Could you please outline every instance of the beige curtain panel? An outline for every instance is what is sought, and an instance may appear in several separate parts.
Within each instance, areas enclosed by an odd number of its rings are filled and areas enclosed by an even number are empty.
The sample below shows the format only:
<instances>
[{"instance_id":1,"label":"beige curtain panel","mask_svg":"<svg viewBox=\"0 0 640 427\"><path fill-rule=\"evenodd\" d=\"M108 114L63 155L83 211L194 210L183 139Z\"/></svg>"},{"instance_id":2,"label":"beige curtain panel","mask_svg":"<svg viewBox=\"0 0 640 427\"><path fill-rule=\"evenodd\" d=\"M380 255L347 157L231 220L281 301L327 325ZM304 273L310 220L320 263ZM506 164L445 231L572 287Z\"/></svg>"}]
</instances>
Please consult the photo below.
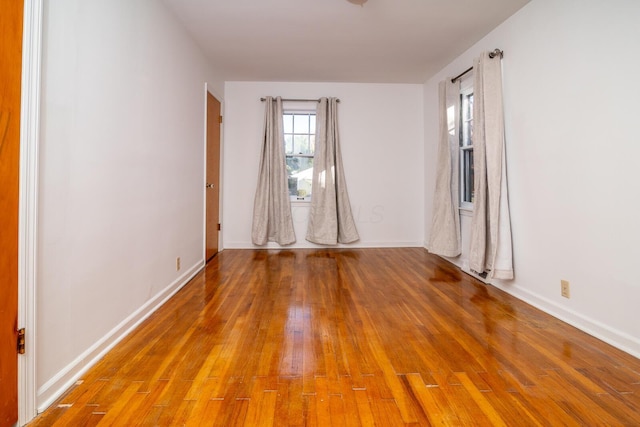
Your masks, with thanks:
<instances>
[{"instance_id":1,"label":"beige curtain panel","mask_svg":"<svg viewBox=\"0 0 640 427\"><path fill-rule=\"evenodd\" d=\"M276 242L281 245L293 244L296 240L293 225L290 201L288 191L286 165L284 150L283 115L282 101L280 97L275 98L267 97L265 103L265 115L264 134L257 187L254 202L252 233L252 240L255 245L263 245L270 241Z\"/></svg>"},{"instance_id":2,"label":"beige curtain panel","mask_svg":"<svg viewBox=\"0 0 640 427\"><path fill-rule=\"evenodd\" d=\"M317 107L316 120L316 143L315 147L311 205L306 239L313 243L328 245L333 245L339 243L351 243L359 240L348 196L340 149L338 131L337 98L321 98Z\"/></svg>"},{"instance_id":3,"label":"beige curtain panel","mask_svg":"<svg viewBox=\"0 0 640 427\"><path fill-rule=\"evenodd\" d=\"M473 139L474 149L474 210L472 219L469 260L471 270L479 273L488 272L488 278L509 279L514 278L511 228L508 201L504 129L501 64L499 57L490 58L488 53L484 52L479 59L474 60L474 135Z\"/></svg>"},{"instance_id":4,"label":"beige curtain panel","mask_svg":"<svg viewBox=\"0 0 640 427\"><path fill-rule=\"evenodd\" d=\"M460 120L460 81L452 83L450 78L439 83L439 138L435 189L431 230L428 248L431 253L449 257L459 256L461 252L461 243L459 213L459 178L459 139L458 124Z\"/></svg>"}]
</instances>

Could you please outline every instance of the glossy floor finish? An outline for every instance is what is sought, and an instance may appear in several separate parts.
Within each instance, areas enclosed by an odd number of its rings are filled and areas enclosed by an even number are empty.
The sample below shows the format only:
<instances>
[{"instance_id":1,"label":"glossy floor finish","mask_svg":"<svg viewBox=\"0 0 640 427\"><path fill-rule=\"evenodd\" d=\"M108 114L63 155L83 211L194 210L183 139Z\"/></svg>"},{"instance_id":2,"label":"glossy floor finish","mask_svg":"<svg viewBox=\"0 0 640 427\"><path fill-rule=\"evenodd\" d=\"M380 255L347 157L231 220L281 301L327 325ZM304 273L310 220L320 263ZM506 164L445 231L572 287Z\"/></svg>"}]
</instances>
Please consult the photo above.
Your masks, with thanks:
<instances>
[{"instance_id":1,"label":"glossy floor finish","mask_svg":"<svg viewBox=\"0 0 640 427\"><path fill-rule=\"evenodd\" d=\"M640 361L460 272L457 268L419 248L393 249L252 251L248 250L224 250L207 265L206 269L92 369L78 385L32 423L37 426L139 425L152 426L258 426L339 426L472 425L477 426L640 425Z\"/></svg>"}]
</instances>

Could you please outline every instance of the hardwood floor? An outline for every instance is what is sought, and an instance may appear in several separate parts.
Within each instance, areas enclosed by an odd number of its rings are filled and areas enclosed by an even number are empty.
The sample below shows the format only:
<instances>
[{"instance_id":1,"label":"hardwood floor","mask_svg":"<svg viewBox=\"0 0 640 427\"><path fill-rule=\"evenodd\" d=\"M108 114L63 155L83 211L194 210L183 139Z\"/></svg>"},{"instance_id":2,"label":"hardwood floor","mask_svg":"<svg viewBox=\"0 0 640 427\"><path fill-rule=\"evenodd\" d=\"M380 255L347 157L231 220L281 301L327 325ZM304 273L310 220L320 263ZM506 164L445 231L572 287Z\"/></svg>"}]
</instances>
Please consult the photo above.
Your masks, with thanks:
<instances>
[{"instance_id":1,"label":"hardwood floor","mask_svg":"<svg viewBox=\"0 0 640 427\"><path fill-rule=\"evenodd\" d=\"M33 422L33 426L143 425L148 426L238 426L339 426L472 425L477 426L640 425L640 361L492 287L479 282L421 248L396 249L250 251L228 249L216 256L198 276L86 374L81 382Z\"/></svg>"}]
</instances>

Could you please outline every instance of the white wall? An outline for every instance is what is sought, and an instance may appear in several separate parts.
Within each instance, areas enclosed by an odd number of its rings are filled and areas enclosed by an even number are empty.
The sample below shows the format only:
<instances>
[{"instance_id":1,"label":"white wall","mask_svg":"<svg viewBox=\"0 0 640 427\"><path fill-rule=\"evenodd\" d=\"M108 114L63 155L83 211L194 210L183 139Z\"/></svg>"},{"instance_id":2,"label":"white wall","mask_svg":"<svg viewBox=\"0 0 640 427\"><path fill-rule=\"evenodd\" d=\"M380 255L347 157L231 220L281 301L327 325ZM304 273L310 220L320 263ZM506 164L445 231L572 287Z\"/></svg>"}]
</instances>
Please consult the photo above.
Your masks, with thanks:
<instances>
[{"instance_id":1,"label":"white wall","mask_svg":"<svg viewBox=\"0 0 640 427\"><path fill-rule=\"evenodd\" d=\"M225 89L191 39L160 2L153 0L61 0L46 2L45 19L39 214L37 316L37 404L42 409L97 357L203 265L203 208L204 88L207 81L219 97ZM179 255L183 268L176 272L176 259Z\"/></svg>"},{"instance_id":2,"label":"white wall","mask_svg":"<svg viewBox=\"0 0 640 427\"><path fill-rule=\"evenodd\" d=\"M636 265L640 256L640 232L636 218L639 205L640 181L637 174L640 145L637 128L640 87L637 83L640 66L640 26L636 23L640 13L640 2L635 0L589 1L565 0L534 0L425 84L425 106L426 242L430 231L437 134L437 82L467 68L482 50L504 49L503 70L509 189L514 242L515 280L495 285L635 355L640 355L640 323L637 316L640 287ZM560 297L560 279L570 280L571 299Z\"/></svg>"},{"instance_id":3,"label":"white wall","mask_svg":"<svg viewBox=\"0 0 640 427\"><path fill-rule=\"evenodd\" d=\"M352 208L361 240L351 246L422 246L424 209L423 196L424 192L423 155L424 146L422 85L319 83L289 83L227 82L225 86L224 157L223 235L225 248L252 248L251 235L253 203L256 188L264 119L264 104L258 99L268 95L289 98L313 99L323 96L334 96L340 98L339 119L341 146L347 182ZM292 207L297 242L291 247L314 247L305 238L309 205L296 205ZM292 108L307 107L294 102ZM278 247L274 243L267 247Z\"/></svg>"}]
</instances>

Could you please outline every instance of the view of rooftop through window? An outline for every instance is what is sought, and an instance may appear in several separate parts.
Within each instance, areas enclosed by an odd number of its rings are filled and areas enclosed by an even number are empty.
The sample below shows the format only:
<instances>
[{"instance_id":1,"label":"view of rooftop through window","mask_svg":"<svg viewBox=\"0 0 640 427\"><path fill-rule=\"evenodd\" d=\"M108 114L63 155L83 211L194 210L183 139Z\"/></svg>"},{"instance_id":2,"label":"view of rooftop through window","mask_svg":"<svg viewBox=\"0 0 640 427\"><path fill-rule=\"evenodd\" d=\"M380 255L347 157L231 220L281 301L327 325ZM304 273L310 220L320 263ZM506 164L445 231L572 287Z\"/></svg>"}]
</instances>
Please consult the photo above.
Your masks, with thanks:
<instances>
[{"instance_id":1,"label":"view of rooftop through window","mask_svg":"<svg viewBox=\"0 0 640 427\"><path fill-rule=\"evenodd\" d=\"M283 115L285 151L289 193L292 200L297 200L310 201L311 197L313 174L313 160L315 148L316 117L315 112L285 112Z\"/></svg>"}]
</instances>

